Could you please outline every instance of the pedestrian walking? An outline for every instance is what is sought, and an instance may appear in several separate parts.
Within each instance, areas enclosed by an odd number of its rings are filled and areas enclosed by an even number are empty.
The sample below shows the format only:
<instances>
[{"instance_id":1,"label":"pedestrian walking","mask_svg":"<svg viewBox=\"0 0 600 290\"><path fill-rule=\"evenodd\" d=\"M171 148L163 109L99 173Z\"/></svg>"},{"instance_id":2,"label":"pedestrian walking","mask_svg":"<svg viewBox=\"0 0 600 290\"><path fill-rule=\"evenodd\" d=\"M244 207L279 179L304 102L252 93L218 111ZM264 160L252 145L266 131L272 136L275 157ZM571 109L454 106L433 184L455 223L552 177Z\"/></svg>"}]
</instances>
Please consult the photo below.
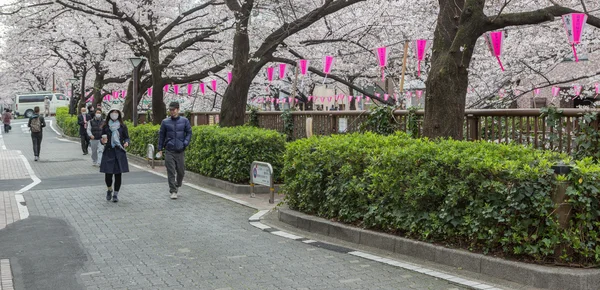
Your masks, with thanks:
<instances>
[{"instance_id":1,"label":"pedestrian walking","mask_svg":"<svg viewBox=\"0 0 600 290\"><path fill-rule=\"evenodd\" d=\"M11 125L11 114L9 109L7 108L5 108L3 113L2 116L2 120L4 127L4 133L8 133L9 132L11 128L10 123Z\"/></svg>"},{"instance_id":2,"label":"pedestrian walking","mask_svg":"<svg viewBox=\"0 0 600 290\"><path fill-rule=\"evenodd\" d=\"M170 199L177 199L178 192L178 188L182 186L185 173L185 150L190 143L192 132L191 126L189 120L184 117L179 116L179 102L171 102L169 106L169 112L170 116L162 121L159 133L158 152L158 157L162 156L163 147L166 151L165 156L165 165L167 169L170 195Z\"/></svg>"},{"instance_id":3,"label":"pedestrian walking","mask_svg":"<svg viewBox=\"0 0 600 290\"><path fill-rule=\"evenodd\" d=\"M30 128L33 147L34 157L34 161L38 161L39 159L42 139L43 135L42 130L46 125L44 117L39 115L40 113L40 108L37 106L35 106L33 115L30 118L28 122L28 127Z\"/></svg>"},{"instance_id":4,"label":"pedestrian walking","mask_svg":"<svg viewBox=\"0 0 600 290\"><path fill-rule=\"evenodd\" d=\"M49 97L46 96L44 100L44 116L46 117L50 116L50 102Z\"/></svg>"},{"instance_id":5,"label":"pedestrian walking","mask_svg":"<svg viewBox=\"0 0 600 290\"><path fill-rule=\"evenodd\" d=\"M102 126L101 144L105 145L101 160L100 171L105 174L105 181L107 188L106 199L110 201L117 202L122 180L122 173L129 172L128 162L125 149L129 146L130 141L127 128L122 119L122 114L120 110L116 108L111 108L105 121ZM113 183L113 175L114 177L114 186Z\"/></svg>"},{"instance_id":6,"label":"pedestrian walking","mask_svg":"<svg viewBox=\"0 0 600 290\"><path fill-rule=\"evenodd\" d=\"M87 134L91 141L90 141L92 153L91 155L92 161L92 166L100 166L100 161L102 157L104 146L99 146L100 144L102 132L102 124L105 122L102 118L102 111L99 109L97 109L94 116L88 123L87 130Z\"/></svg>"},{"instance_id":7,"label":"pedestrian walking","mask_svg":"<svg viewBox=\"0 0 600 290\"><path fill-rule=\"evenodd\" d=\"M88 122L91 118L89 114L87 113L86 108L81 108L81 113L78 117L79 132L82 151L83 151L83 155L87 155L88 153L88 148L90 144L90 140L88 135L87 132L87 128Z\"/></svg>"}]
</instances>

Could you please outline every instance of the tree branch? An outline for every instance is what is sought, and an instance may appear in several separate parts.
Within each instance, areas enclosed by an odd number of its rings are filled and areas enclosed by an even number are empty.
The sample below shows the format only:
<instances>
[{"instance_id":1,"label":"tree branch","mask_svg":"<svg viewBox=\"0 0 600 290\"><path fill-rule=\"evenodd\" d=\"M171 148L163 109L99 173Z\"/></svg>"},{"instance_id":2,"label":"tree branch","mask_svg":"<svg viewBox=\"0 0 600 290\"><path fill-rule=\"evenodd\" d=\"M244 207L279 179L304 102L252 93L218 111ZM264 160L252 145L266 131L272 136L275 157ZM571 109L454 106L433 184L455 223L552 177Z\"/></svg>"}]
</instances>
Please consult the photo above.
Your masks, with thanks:
<instances>
[{"instance_id":1,"label":"tree branch","mask_svg":"<svg viewBox=\"0 0 600 290\"><path fill-rule=\"evenodd\" d=\"M510 26L517 26L539 24L544 22L551 21L556 17L571 13L576 13L580 11L557 5L548 7L534 11L504 14L494 18L488 17L487 24L484 31L490 31L504 28ZM600 28L600 18L590 15L588 15L587 23L595 27Z\"/></svg>"},{"instance_id":2,"label":"tree branch","mask_svg":"<svg viewBox=\"0 0 600 290\"><path fill-rule=\"evenodd\" d=\"M156 38L159 42L161 40L175 27L186 17L196 12L206 8L209 6L213 5L216 1L217 0L211 0L203 4L199 5L184 12L180 15L174 20L157 35Z\"/></svg>"},{"instance_id":3,"label":"tree branch","mask_svg":"<svg viewBox=\"0 0 600 290\"><path fill-rule=\"evenodd\" d=\"M209 76L209 73L216 73L224 69L227 65L231 64L232 60L228 60L221 63L203 71L199 73L179 78L163 78L163 83L166 84L181 84L193 82L198 81Z\"/></svg>"}]
</instances>

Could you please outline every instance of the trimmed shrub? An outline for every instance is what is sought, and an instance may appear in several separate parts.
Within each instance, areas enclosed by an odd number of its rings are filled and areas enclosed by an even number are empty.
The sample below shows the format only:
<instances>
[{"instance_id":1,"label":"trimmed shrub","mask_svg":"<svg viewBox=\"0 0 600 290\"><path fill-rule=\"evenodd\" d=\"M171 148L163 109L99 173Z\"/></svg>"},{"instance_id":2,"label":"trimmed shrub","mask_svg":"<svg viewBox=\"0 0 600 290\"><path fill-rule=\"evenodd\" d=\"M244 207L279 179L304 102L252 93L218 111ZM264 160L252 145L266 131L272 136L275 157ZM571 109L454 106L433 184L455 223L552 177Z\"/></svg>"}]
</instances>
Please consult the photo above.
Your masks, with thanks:
<instances>
[{"instance_id":1,"label":"trimmed shrub","mask_svg":"<svg viewBox=\"0 0 600 290\"><path fill-rule=\"evenodd\" d=\"M64 134L68 136L75 137L79 137L79 126L77 122L77 115L70 116L68 107L61 107L56 109L56 117L57 125L62 129Z\"/></svg>"},{"instance_id":2,"label":"trimmed shrub","mask_svg":"<svg viewBox=\"0 0 600 290\"><path fill-rule=\"evenodd\" d=\"M269 162L273 167L275 180L279 182L280 171L282 167L282 162L281 158L285 150L285 136L275 131L246 126L223 128L216 126L195 126L193 130L192 141L186 153L186 165L187 169L203 175L237 183L249 183L250 164L254 161Z\"/></svg>"},{"instance_id":3,"label":"trimmed shrub","mask_svg":"<svg viewBox=\"0 0 600 290\"><path fill-rule=\"evenodd\" d=\"M326 218L401 235L425 241L438 242L477 251L544 262L554 259L554 250L563 245L570 255L565 254L559 260L589 265L600 262L599 216L598 181L600 177L600 167L589 160L578 161L570 175L556 177L550 167L560 161L569 162L566 155L514 145L500 145L491 143L444 140L434 142L426 139L412 139L402 132L388 137L367 133L305 139L288 144L282 172L285 184L283 190L290 208ZM561 230L555 218L552 197L559 179L570 180L573 185L568 189L569 203L573 208L570 227Z\"/></svg>"},{"instance_id":4,"label":"trimmed shrub","mask_svg":"<svg viewBox=\"0 0 600 290\"><path fill-rule=\"evenodd\" d=\"M126 121L131 141L127 150L131 154L143 157L147 157L146 145L151 144L155 145L155 150L158 150L158 140L160 125L144 124L134 127L132 122Z\"/></svg>"}]
</instances>

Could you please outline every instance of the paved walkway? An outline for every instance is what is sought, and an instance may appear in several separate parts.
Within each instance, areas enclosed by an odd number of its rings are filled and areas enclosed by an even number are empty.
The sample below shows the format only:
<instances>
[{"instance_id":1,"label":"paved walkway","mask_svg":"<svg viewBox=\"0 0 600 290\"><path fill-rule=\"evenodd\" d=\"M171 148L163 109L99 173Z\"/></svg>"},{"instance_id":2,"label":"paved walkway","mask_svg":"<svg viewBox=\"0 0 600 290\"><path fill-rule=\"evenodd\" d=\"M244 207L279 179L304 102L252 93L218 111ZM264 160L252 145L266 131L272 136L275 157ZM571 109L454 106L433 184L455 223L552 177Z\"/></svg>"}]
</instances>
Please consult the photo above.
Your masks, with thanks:
<instances>
[{"instance_id":1,"label":"paved walkway","mask_svg":"<svg viewBox=\"0 0 600 290\"><path fill-rule=\"evenodd\" d=\"M0 231L0 275L11 273L15 289L424 289L456 290L463 288L445 281L414 272L297 242L261 231L248 223L248 219L256 210L187 186L181 188L181 198L170 201L166 179L133 166L130 173L124 174L119 203L106 202L103 176L92 164L89 156L83 156L79 145L58 137L56 133L46 128L44 134L39 162L33 162L30 138L26 130L14 130L0 138L7 149L0 148L0 169L2 181L0 195L0 226L3 218L7 226ZM17 202L18 193L36 178L42 181L23 193L24 202ZM14 208L25 203L29 214L21 221ZM30 164L33 174L29 174L25 164ZM12 128L21 128L17 121Z\"/></svg>"}]
</instances>

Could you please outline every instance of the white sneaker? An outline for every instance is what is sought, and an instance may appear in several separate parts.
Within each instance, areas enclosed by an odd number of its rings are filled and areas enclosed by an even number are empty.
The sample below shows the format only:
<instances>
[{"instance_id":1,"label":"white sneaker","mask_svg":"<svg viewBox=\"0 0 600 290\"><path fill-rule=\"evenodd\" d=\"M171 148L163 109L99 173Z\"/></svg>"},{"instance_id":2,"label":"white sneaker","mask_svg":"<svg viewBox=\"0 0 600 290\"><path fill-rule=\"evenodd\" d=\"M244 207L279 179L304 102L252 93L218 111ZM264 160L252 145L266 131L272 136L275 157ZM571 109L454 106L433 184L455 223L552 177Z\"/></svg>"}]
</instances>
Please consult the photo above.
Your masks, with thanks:
<instances>
[{"instance_id":1,"label":"white sneaker","mask_svg":"<svg viewBox=\"0 0 600 290\"><path fill-rule=\"evenodd\" d=\"M171 194L170 198L173 199L177 199L178 198L177 193L171 193Z\"/></svg>"}]
</instances>

